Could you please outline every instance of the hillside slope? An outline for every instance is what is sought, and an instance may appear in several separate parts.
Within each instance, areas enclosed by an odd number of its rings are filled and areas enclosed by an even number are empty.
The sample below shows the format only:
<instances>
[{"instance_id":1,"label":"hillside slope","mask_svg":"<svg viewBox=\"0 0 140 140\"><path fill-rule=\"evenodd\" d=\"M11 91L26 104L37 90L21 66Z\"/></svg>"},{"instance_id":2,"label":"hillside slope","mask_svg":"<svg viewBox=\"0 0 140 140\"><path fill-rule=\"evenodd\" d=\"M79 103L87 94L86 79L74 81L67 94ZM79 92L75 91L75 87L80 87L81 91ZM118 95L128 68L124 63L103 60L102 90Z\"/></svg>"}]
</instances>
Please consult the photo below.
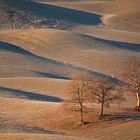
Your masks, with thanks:
<instances>
[{"instance_id":1,"label":"hillside slope","mask_svg":"<svg viewBox=\"0 0 140 140\"><path fill-rule=\"evenodd\" d=\"M67 84L72 81L72 75L81 72L88 72L94 76L106 76L116 85L126 82L122 73L124 73L124 66L130 57L136 57L140 61L140 48L139 15L139 0L0 0L0 140L140 140L140 113L134 110L137 101L135 96L130 92L119 90L127 100L118 105L113 102L109 108L104 108L104 118L99 120L100 106L97 102L86 104L90 108L84 114L85 125L79 124L80 116L80 112L71 112L66 106L65 101L70 101L71 92L67 92L68 90Z\"/></svg>"},{"instance_id":2,"label":"hillside slope","mask_svg":"<svg viewBox=\"0 0 140 140\"><path fill-rule=\"evenodd\" d=\"M69 64L67 64L57 61L39 56L32 53L31 52L21 48L12 44L7 43L3 42L0 42L0 66L1 64L0 71L0 77L28 77L33 76L46 77L62 79L66 79L71 77L72 73L77 72L82 70L83 71L85 69L79 68L77 68Z\"/></svg>"},{"instance_id":3,"label":"hillside slope","mask_svg":"<svg viewBox=\"0 0 140 140\"><path fill-rule=\"evenodd\" d=\"M101 73L109 75L113 75L119 77L121 76L121 72L120 70L123 65L129 56L133 56L134 55L139 57L140 45L138 44L129 43L125 42L119 42L111 40L106 40L93 37L75 33L71 33L66 31L62 31L49 29L33 29L35 30L19 31L13 31L13 34L9 34L9 32L1 33L0 35L0 39L4 41L21 47L39 56L44 56L42 57L51 59L67 64L71 64L75 66L84 68Z\"/></svg>"},{"instance_id":4,"label":"hillside slope","mask_svg":"<svg viewBox=\"0 0 140 140\"><path fill-rule=\"evenodd\" d=\"M31 28L35 27L37 28L42 27L46 27L63 29L67 29L72 28L81 24L86 25L97 25L101 23L100 17L102 17L99 15L72 9L61 7L56 6L47 4L39 3L36 2L31 0L25 1L27 0L0 0L0 14L2 18L0 21L0 28L20 29L23 28Z\"/></svg>"},{"instance_id":5,"label":"hillside slope","mask_svg":"<svg viewBox=\"0 0 140 140\"><path fill-rule=\"evenodd\" d=\"M59 2L53 3L56 5L68 7L72 8L79 9L91 12L96 12L105 15L112 15L114 16L110 16L107 23L103 23L107 26L122 30L132 31L136 31L139 32L140 30L140 4L140 0L115 0L109 1L109 0L107 1L98 1L76 2Z\"/></svg>"}]
</instances>

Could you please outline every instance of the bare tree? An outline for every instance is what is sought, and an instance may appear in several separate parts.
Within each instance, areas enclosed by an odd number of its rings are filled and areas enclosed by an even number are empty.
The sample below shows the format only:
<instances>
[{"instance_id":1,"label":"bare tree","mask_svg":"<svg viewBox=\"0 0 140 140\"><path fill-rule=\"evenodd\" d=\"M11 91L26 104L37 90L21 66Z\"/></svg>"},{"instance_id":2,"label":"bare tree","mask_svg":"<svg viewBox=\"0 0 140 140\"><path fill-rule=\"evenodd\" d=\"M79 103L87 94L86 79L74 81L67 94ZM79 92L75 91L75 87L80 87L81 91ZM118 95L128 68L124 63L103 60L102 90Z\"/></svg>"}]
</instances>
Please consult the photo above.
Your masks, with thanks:
<instances>
[{"instance_id":1,"label":"bare tree","mask_svg":"<svg viewBox=\"0 0 140 140\"><path fill-rule=\"evenodd\" d=\"M137 101L137 105L136 108L140 110L140 59L134 57L130 57L127 62L124 68L124 70L123 74L127 83L128 83L128 87L129 87L128 89L132 91L132 92L136 94Z\"/></svg>"},{"instance_id":2,"label":"bare tree","mask_svg":"<svg viewBox=\"0 0 140 140\"><path fill-rule=\"evenodd\" d=\"M17 13L15 11L11 11L10 13L9 11L9 18L12 30L13 28L13 31L16 27L17 19Z\"/></svg>"},{"instance_id":3,"label":"bare tree","mask_svg":"<svg viewBox=\"0 0 140 140\"><path fill-rule=\"evenodd\" d=\"M87 94L88 96L88 85L90 77L88 74L84 73L75 73L77 74L73 75L73 79L67 86L67 91L70 96L69 100L65 101L70 105L71 105L71 108L69 108L73 111L77 111L80 112L80 123L83 124L84 124L84 113L86 106L85 108L84 103L88 101L87 98L88 100Z\"/></svg>"},{"instance_id":4,"label":"bare tree","mask_svg":"<svg viewBox=\"0 0 140 140\"><path fill-rule=\"evenodd\" d=\"M93 98L94 101L99 103L100 105L100 118L102 118L104 114L104 107L109 107L110 104L114 103L118 103L118 104L125 100L125 98L124 98L122 93L118 91L120 91L120 88L115 86L115 85L111 83L111 82L108 78L102 77L101 77L97 79L92 82L91 86L89 86L89 89Z\"/></svg>"}]
</instances>

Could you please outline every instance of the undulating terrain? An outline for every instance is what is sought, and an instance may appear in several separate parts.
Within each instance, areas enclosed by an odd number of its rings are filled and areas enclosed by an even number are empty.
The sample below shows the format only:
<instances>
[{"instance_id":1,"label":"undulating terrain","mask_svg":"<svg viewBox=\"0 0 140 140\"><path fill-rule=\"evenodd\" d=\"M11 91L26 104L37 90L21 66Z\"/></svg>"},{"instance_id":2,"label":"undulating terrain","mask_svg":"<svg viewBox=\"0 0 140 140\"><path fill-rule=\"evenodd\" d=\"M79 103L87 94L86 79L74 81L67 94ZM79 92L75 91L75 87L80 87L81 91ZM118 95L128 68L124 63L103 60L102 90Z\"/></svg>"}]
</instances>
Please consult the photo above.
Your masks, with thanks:
<instances>
[{"instance_id":1,"label":"undulating terrain","mask_svg":"<svg viewBox=\"0 0 140 140\"><path fill-rule=\"evenodd\" d=\"M65 91L65 87L71 80L73 74L79 72L87 72L96 77L101 75L106 76L113 80L124 82L122 74L124 65L129 57L137 57L140 61L140 0L0 0L0 140L95 140L140 140L140 113L133 110L136 102L136 97L129 93L125 93L126 101L120 106L112 105L114 106L106 109L106 113L112 115L103 121L96 118L99 113L98 106L95 106L93 110L85 115L85 119L89 119L91 123L86 124L85 126L77 127L76 124L79 118L78 113L74 113L64 110L64 101L69 97Z\"/></svg>"}]
</instances>

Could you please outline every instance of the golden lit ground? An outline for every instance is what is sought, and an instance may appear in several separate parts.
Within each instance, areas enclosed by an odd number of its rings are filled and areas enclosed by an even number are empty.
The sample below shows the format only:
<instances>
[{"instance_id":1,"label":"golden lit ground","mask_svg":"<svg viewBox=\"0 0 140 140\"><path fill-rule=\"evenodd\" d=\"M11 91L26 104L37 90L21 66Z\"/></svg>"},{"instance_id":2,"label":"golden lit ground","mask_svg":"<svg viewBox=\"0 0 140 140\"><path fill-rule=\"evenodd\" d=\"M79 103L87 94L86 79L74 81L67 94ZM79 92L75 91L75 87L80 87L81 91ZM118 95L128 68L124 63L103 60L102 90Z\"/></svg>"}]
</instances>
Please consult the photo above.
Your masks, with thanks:
<instances>
[{"instance_id":1,"label":"golden lit ground","mask_svg":"<svg viewBox=\"0 0 140 140\"><path fill-rule=\"evenodd\" d=\"M32 136L34 140L34 134L41 139L44 137L50 140L53 139L77 139L72 137L71 137L65 132L59 128L59 124L60 120L62 122L65 117L69 117L71 116L66 116L62 113L61 104L59 103L51 103L36 101L32 101L10 98L0 98L1 111L0 126L0 131L3 135L0 135L0 140L4 137L8 139L14 137L13 138L21 139L19 138L29 139L26 137L32 138ZM11 137L9 137L8 133L13 133ZM45 135L40 135L43 134Z\"/></svg>"},{"instance_id":2,"label":"golden lit ground","mask_svg":"<svg viewBox=\"0 0 140 140\"><path fill-rule=\"evenodd\" d=\"M135 56L140 57L140 33L136 32L139 28L139 20L131 21L131 19L138 15L131 15L126 11L136 10L138 6L138 0L130 1L132 0L126 0L128 3L122 4L122 0L118 0L115 2L93 2L78 2L74 3L68 2L53 3L51 4L80 9L92 12L99 12L102 16L102 23L96 26L80 25L67 31L63 31L58 29L47 29L11 30L5 29L1 30L0 35L0 100L0 140L29 140L40 140L44 139L51 140L92 140L96 139L107 140L140 140L140 113L133 110L136 104L136 97L129 93L124 93L127 100L120 106L112 105L110 109L105 109L105 112L108 116L102 121L98 120L97 115L99 115L99 105L95 104L91 112L85 114L84 118L87 123L85 126L78 127L77 122L79 122L79 113L71 113L68 111L64 110L63 99L67 98L65 91L65 86L68 81L67 77L81 68L88 69L120 79L123 66L129 56ZM130 21L131 25L124 27L124 21ZM8 22L6 16L0 19L4 23ZM117 26L114 23L116 18L119 22ZM67 9L66 12L70 13L74 10ZM119 15L115 17L109 14L116 14ZM19 6L25 3L18 2ZM59 7L50 7L55 10ZM34 11L34 7L29 9ZM132 31L122 31L130 29ZM123 20L122 18L127 14L127 15ZM42 13L42 9L38 11ZM98 15L94 20L100 16ZM120 6L125 5L125 7ZM63 14L58 16L63 16Z\"/></svg>"},{"instance_id":3,"label":"golden lit ground","mask_svg":"<svg viewBox=\"0 0 140 140\"><path fill-rule=\"evenodd\" d=\"M40 78L36 77L38 78L32 77L16 77L18 78L14 77L16 78L0 78L0 83L1 87L7 87L13 89L19 89L23 91L27 91L33 93L38 93L42 95L46 95L59 97L64 99L65 97L66 99L66 94L64 93L65 87L68 81L66 80L57 79L47 78Z\"/></svg>"},{"instance_id":4,"label":"golden lit ground","mask_svg":"<svg viewBox=\"0 0 140 140\"><path fill-rule=\"evenodd\" d=\"M84 139L70 136L64 136L54 135L40 134L4 134L0 135L0 140L4 140L2 139L7 140L16 140L14 139L22 140L26 140L24 139L29 140L47 140L45 139L50 140L82 140Z\"/></svg>"},{"instance_id":5,"label":"golden lit ground","mask_svg":"<svg viewBox=\"0 0 140 140\"><path fill-rule=\"evenodd\" d=\"M78 127L77 128L76 123L79 119L79 114L75 113L65 112L62 107L61 103L50 103L37 101L33 101L10 98L0 98L1 112L1 116L0 120L1 130L2 135L0 135L0 138L7 137L9 140L9 135L3 133L13 133L11 138L14 137L28 139L27 136L34 137L33 134L29 136L30 133L38 133L39 137L46 137L51 139L51 137L57 138L61 137L66 139L70 136L76 137L76 139L81 138L89 140L96 138L102 140L107 139L111 140L114 139L119 140L128 139L132 140L133 139L138 140L140 136L139 133L139 127L140 123L139 120L140 114L137 112L127 110L123 110L118 107L111 107L106 113L112 112L112 116L108 116L105 120L101 121L97 120L96 116L98 112L96 108L93 109L93 112L84 116L85 120L89 120L87 121L91 122L84 126ZM39 135L43 133L45 135ZM102 136L101 134L102 131ZM20 133L25 133L23 134Z\"/></svg>"},{"instance_id":6,"label":"golden lit ground","mask_svg":"<svg viewBox=\"0 0 140 140\"><path fill-rule=\"evenodd\" d=\"M67 84L71 81L70 80L66 80L58 79L47 78L23 77L17 77L13 78L0 78L0 96L3 97L8 97L21 98L31 100L37 100L35 101L39 100L39 95L44 95L44 99L45 97L46 99L40 101L54 102L58 103L63 101L59 100L60 99L66 99L69 97L65 92ZM124 106L121 108L131 108L134 106L135 106L136 99L135 95L134 95L130 93L125 93L124 96L125 96L127 100L122 104ZM32 95L31 97L30 94L36 96L38 95L38 99L36 98L34 98L32 99ZM47 100L47 96L53 97L49 99L51 100ZM15 94L19 91L19 95ZM16 91L12 90L14 89L18 91ZM59 99L52 98L55 97ZM20 92L21 90L21 94Z\"/></svg>"},{"instance_id":7,"label":"golden lit ground","mask_svg":"<svg viewBox=\"0 0 140 140\"><path fill-rule=\"evenodd\" d=\"M13 34L9 34L9 32L2 33L0 34L0 38L2 41L17 45L18 47L26 50L38 56L41 56L55 60L59 62L56 65L60 66L60 62L65 65L68 64L72 64L73 66L82 67L90 70L120 78L121 76L121 70L123 65L129 56L134 56L134 55L139 57L139 45L132 44L130 43L116 42L112 40L106 40L89 36L87 36L75 33L71 33L66 31L61 31L53 29L33 29L31 30L21 30L13 31ZM38 71L43 68L45 71L45 69L50 71L51 73L51 68L50 70L46 67L41 67L36 64L31 64L30 66L36 67L38 66ZM33 63L37 63L36 61Z\"/></svg>"}]
</instances>

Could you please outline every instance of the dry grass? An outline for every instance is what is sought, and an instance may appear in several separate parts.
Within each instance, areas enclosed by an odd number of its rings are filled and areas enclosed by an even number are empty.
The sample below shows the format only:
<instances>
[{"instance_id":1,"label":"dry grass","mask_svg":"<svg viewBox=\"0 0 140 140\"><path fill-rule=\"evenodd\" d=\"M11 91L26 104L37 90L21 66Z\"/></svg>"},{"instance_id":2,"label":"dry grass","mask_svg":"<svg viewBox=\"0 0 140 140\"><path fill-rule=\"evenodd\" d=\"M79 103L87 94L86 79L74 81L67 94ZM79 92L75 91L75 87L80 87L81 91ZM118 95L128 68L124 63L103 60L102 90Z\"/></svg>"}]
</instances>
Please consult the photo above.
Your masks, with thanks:
<instances>
[{"instance_id":1,"label":"dry grass","mask_svg":"<svg viewBox=\"0 0 140 140\"><path fill-rule=\"evenodd\" d=\"M55 2L51 4L73 8L93 12L99 12L102 16L102 22L106 25L80 25L65 31L57 29L39 29L17 30L5 30L5 27L10 28L9 21L5 12L0 12L0 16L2 15L0 22L4 27L1 27L0 38L0 117L0 140L72 140L140 140L140 113L133 110L136 100L135 96L130 93L125 93L126 99L128 100L118 107L114 104L109 108L105 109L106 117L102 120L98 120L99 110L99 105L97 104L92 106L92 108L84 117L86 124L82 125L77 124L79 121L79 114L75 112L66 111L64 102L54 102L54 100L39 100L39 97L49 97L54 98L67 99L68 96L65 92L65 85L70 81L66 79L73 73L79 71L81 67L85 70L89 70L100 73L109 75L121 80L123 67L128 57L133 56L140 57L140 50L139 45L140 41L139 26L139 0L124 0L126 1L119 0L107 2L108 1L98 1L90 0L81 2L77 1L71 2ZM65 9L68 13L73 14L72 10ZM39 9L39 14L47 12ZM34 9L24 8L35 13ZM54 7L57 9L62 10L62 8ZM134 32L124 31L124 30L130 30ZM31 95L36 97L32 98L31 99ZM22 6L19 1L19 6Z\"/></svg>"},{"instance_id":2,"label":"dry grass","mask_svg":"<svg viewBox=\"0 0 140 140\"><path fill-rule=\"evenodd\" d=\"M34 54L56 60L65 64L69 63L75 66L81 67L109 75L113 75L118 77L119 79L121 76L121 68L128 56L133 55L139 55L139 53L130 50L126 48L126 49L121 49L121 45L122 47L121 42L115 45L112 44L113 41L109 41L95 38L94 37L86 36L74 33L63 31L48 29L33 29L35 30L19 31L13 31L13 34L5 33L0 34L0 39L7 42L14 44L21 47L21 48L25 49ZM36 68L38 64L29 64L30 66L33 65L37 65L35 66ZM84 29L82 30L86 32ZM59 66L59 62L57 65ZM119 45L120 47L117 46Z\"/></svg>"},{"instance_id":3,"label":"dry grass","mask_svg":"<svg viewBox=\"0 0 140 140\"><path fill-rule=\"evenodd\" d=\"M66 83L69 81L65 80L58 79L46 78L38 78L32 77L34 78L26 77L28 78L24 77L19 77L15 78L0 78L0 83L1 87L7 87L13 89L19 89L23 91L28 91L34 93L38 93L43 95L56 96L61 98L65 98L66 96L65 92L64 94L64 90Z\"/></svg>"},{"instance_id":4,"label":"dry grass","mask_svg":"<svg viewBox=\"0 0 140 140\"><path fill-rule=\"evenodd\" d=\"M1 133L5 132L10 133L10 132L17 133L28 133L23 135L17 134L11 134L12 136L10 138L16 137L20 139L21 137L25 139L34 136L29 133L39 133L50 134L52 135L39 135L39 139L42 136L46 138L55 138L60 137L68 139L68 137L63 135L63 134L67 135L71 135L77 137L83 137L83 139L88 139L90 140L94 138L100 139L102 140L107 139L111 140L112 139L120 140L127 139L131 140L134 139L136 140L140 138L139 131L139 124L140 124L139 120L140 114L136 112L130 111L122 111L121 108L115 107L115 106L110 109L106 109L106 113L110 113L111 115L106 117L104 120L100 121L96 118L98 112L97 108L93 108L93 112L89 113L84 116L85 120L90 121L85 126L77 127L76 123L78 122L79 118L79 114L75 113L65 112L62 108L61 104L57 103L48 103L35 101L19 100L21 99L0 98L1 112ZM2 134L0 138L6 137L9 138L7 134ZM133 127L133 133L131 132Z\"/></svg>"},{"instance_id":5,"label":"dry grass","mask_svg":"<svg viewBox=\"0 0 140 140\"><path fill-rule=\"evenodd\" d=\"M7 140L47 140L45 139L50 140L82 140L82 138L73 137L69 136L65 136L53 135L39 134L2 134L4 135L0 135L0 140L4 140L2 139Z\"/></svg>"}]
</instances>

